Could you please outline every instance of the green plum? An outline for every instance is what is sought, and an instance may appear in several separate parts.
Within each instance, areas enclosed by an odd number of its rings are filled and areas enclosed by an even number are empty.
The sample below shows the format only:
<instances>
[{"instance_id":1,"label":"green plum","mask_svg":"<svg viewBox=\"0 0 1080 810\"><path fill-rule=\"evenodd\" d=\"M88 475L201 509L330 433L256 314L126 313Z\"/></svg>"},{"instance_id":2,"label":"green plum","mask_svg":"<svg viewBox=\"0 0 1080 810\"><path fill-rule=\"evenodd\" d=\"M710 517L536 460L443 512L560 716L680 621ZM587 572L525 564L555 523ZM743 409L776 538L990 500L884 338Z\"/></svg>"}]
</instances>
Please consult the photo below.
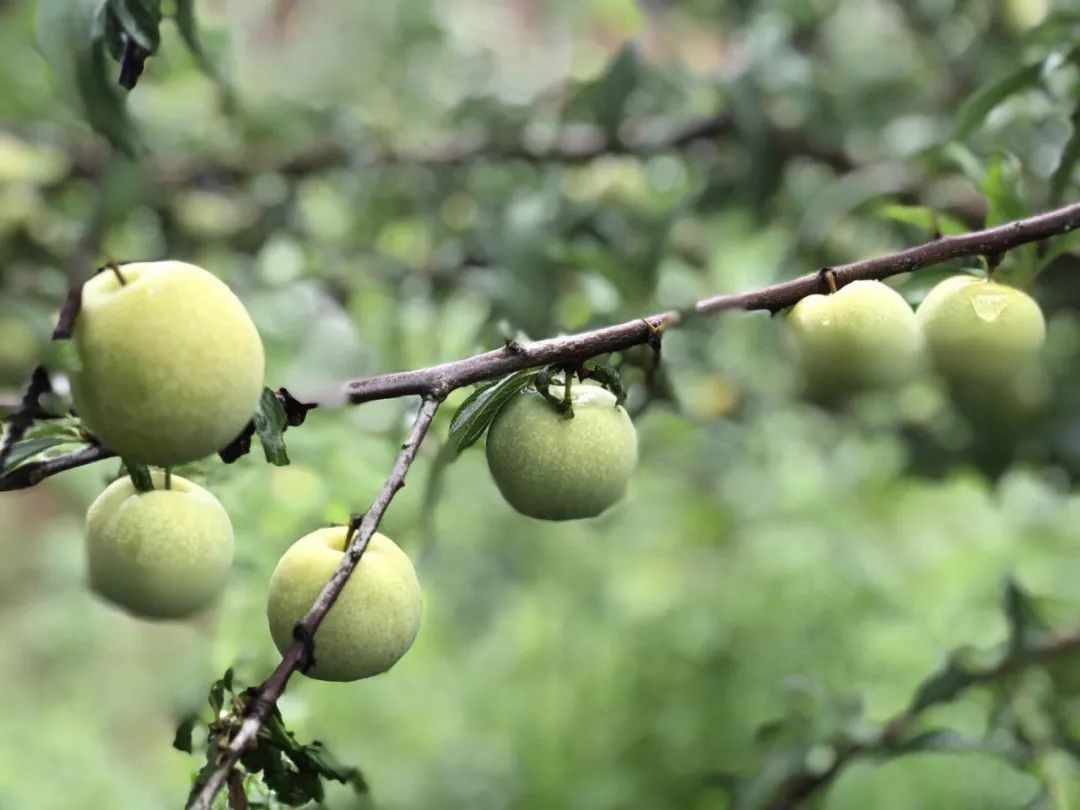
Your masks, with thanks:
<instances>
[{"instance_id":1,"label":"green plum","mask_svg":"<svg viewBox=\"0 0 1080 810\"><path fill-rule=\"evenodd\" d=\"M609 391L595 385L577 385L572 390L573 418L568 418L558 412L535 390L526 390L516 395L500 409L489 429L486 445L487 460L494 481L509 504L524 515L545 520L568 520L597 516L624 496L638 457L636 431L626 411Z\"/></svg>"},{"instance_id":2,"label":"green plum","mask_svg":"<svg viewBox=\"0 0 1080 810\"><path fill-rule=\"evenodd\" d=\"M171 476L170 489L164 489L165 477L159 470L151 474L156 489L140 493L127 476L110 484L94 501L87 512L87 544L90 585L97 594L138 616L149 618L184 618L208 607L223 590L233 558L234 538L229 516L218 500L207 490L179 476Z\"/></svg>"},{"instance_id":3,"label":"green plum","mask_svg":"<svg viewBox=\"0 0 1080 810\"><path fill-rule=\"evenodd\" d=\"M1045 341L1046 331L1044 317L1037 303L1024 292L1002 284L962 274L945 280L932 289L917 309L917 318L926 336L935 365L941 374L952 383L997 387L1007 385L1023 371L1037 365L1039 352Z\"/></svg>"},{"instance_id":4,"label":"green plum","mask_svg":"<svg viewBox=\"0 0 1080 810\"><path fill-rule=\"evenodd\" d=\"M314 665L306 674L312 678L328 681L352 681L386 672L409 650L419 631L422 608L421 590L413 567L407 555L388 537L376 532L342 591L315 633ZM283 653L293 641L293 627L308 611L344 556L347 527L335 526L317 530L296 541L280 559L270 579L267 612L271 634L278 649Z\"/></svg>"},{"instance_id":5,"label":"green plum","mask_svg":"<svg viewBox=\"0 0 1080 810\"><path fill-rule=\"evenodd\" d=\"M197 266L175 261L123 264L118 275L106 269L83 286L82 305L75 324L74 339L82 368L71 377L73 399L80 418L104 444L126 459L145 464L168 466L195 461L224 447L240 433L252 417L263 386L264 354L259 334L241 302L221 280Z\"/></svg>"},{"instance_id":6,"label":"green plum","mask_svg":"<svg viewBox=\"0 0 1080 810\"><path fill-rule=\"evenodd\" d=\"M879 281L859 280L850 283L830 295L815 294L805 297L794 306L788 318L793 344L808 391L814 396L829 398L870 390L892 388L909 380L918 369L923 355L924 341L912 309L898 293Z\"/></svg>"}]
</instances>

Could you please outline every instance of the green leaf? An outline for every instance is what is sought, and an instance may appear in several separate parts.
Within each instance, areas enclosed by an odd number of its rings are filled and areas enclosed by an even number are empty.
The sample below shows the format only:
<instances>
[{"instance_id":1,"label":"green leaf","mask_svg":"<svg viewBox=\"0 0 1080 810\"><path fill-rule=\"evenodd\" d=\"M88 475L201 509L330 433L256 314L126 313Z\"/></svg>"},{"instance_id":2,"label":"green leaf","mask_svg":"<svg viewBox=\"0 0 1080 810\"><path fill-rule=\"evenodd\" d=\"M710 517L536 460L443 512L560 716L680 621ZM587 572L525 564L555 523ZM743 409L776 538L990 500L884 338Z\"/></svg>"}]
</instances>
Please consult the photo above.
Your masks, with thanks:
<instances>
[{"instance_id":1,"label":"green leaf","mask_svg":"<svg viewBox=\"0 0 1080 810\"><path fill-rule=\"evenodd\" d=\"M952 135L952 140L963 140L982 123L992 110L1012 94L1037 84L1042 73L1043 61L1040 61L1020 67L982 86L962 103L957 114Z\"/></svg>"},{"instance_id":2,"label":"green leaf","mask_svg":"<svg viewBox=\"0 0 1080 810\"><path fill-rule=\"evenodd\" d=\"M275 393L270 388L264 388L254 415L254 425L263 447L266 459L269 463L279 466L284 466L290 463L286 450L283 433L287 423L285 412Z\"/></svg>"},{"instance_id":3,"label":"green leaf","mask_svg":"<svg viewBox=\"0 0 1080 810\"><path fill-rule=\"evenodd\" d=\"M160 33L159 29L161 18L160 0L108 0L108 7L122 27L123 31L141 47L150 53L156 52L160 44Z\"/></svg>"},{"instance_id":4,"label":"green leaf","mask_svg":"<svg viewBox=\"0 0 1080 810\"><path fill-rule=\"evenodd\" d=\"M75 452L80 444L69 438L56 436L25 439L14 444L7 457L4 467L4 472L8 472L34 459L46 451L64 446L66 452ZM82 441L83 445L88 444Z\"/></svg>"},{"instance_id":5,"label":"green leaf","mask_svg":"<svg viewBox=\"0 0 1080 810\"><path fill-rule=\"evenodd\" d=\"M141 492L148 492L154 490L152 478L148 467L144 465L138 464L124 459L122 462L136 489Z\"/></svg>"},{"instance_id":6,"label":"green leaf","mask_svg":"<svg viewBox=\"0 0 1080 810\"><path fill-rule=\"evenodd\" d=\"M139 150L139 138L126 110L124 96L114 79L108 60L106 38L110 15L109 6L101 0L74 2L70 0L38 0L36 32L39 47L56 76L58 86L75 88L86 119L91 126L126 154L133 155Z\"/></svg>"},{"instance_id":7,"label":"green leaf","mask_svg":"<svg viewBox=\"0 0 1080 810\"><path fill-rule=\"evenodd\" d=\"M1023 591L1018 582L1010 576L1006 581L1003 602L1003 606L1009 629L1009 648L1014 651L1019 651L1036 642L1050 628L1039 614L1033 599Z\"/></svg>"},{"instance_id":8,"label":"green leaf","mask_svg":"<svg viewBox=\"0 0 1080 810\"><path fill-rule=\"evenodd\" d=\"M1071 119L1072 133L1064 148L1058 164L1051 178L1050 197L1050 204L1055 207L1060 204L1067 186L1073 175L1074 168L1080 159L1080 104L1074 110Z\"/></svg>"},{"instance_id":9,"label":"green leaf","mask_svg":"<svg viewBox=\"0 0 1080 810\"><path fill-rule=\"evenodd\" d=\"M455 452L459 453L477 441L485 432L503 405L528 384L535 374L533 370L520 370L507 375L494 384L475 391L462 403L451 422L449 429L449 443L455 448Z\"/></svg>"},{"instance_id":10,"label":"green leaf","mask_svg":"<svg viewBox=\"0 0 1080 810\"><path fill-rule=\"evenodd\" d=\"M593 105L597 121L610 138L616 138L618 128L622 121L626 103L640 80L641 66L637 50L632 42L627 42L610 62L606 70L592 89L595 94Z\"/></svg>"},{"instance_id":11,"label":"green leaf","mask_svg":"<svg viewBox=\"0 0 1080 810\"><path fill-rule=\"evenodd\" d=\"M219 716L224 706L224 696L226 691L233 693L233 671L230 667L222 677L213 683L210 688L208 696L208 701L213 713L215 719Z\"/></svg>"},{"instance_id":12,"label":"green leaf","mask_svg":"<svg viewBox=\"0 0 1080 810\"><path fill-rule=\"evenodd\" d=\"M875 214L883 219L913 226L928 234L950 235L963 233L968 230L963 223L956 219L927 206L888 203L880 206L875 210Z\"/></svg>"},{"instance_id":13,"label":"green leaf","mask_svg":"<svg viewBox=\"0 0 1080 810\"><path fill-rule=\"evenodd\" d=\"M193 750L193 745L192 736L194 727L198 720L197 715L190 715L181 721L176 731L172 745L176 749L190 754Z\"/></svg>"}]
</instances>

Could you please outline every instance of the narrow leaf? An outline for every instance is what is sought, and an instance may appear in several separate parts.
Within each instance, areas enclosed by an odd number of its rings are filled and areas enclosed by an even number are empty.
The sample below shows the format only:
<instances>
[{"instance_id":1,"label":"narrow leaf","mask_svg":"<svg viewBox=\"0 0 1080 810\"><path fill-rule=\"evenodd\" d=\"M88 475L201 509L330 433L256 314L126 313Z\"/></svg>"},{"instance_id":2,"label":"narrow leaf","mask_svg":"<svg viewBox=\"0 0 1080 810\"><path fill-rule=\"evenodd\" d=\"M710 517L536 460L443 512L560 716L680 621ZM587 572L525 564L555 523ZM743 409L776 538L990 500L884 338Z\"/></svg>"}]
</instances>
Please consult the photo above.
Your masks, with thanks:
<instances>
[{"instance_id":1,"label":"narrow leaf","mask_svg":"<svg viewBox=\"0 0 1080 810\"><path fill-rule=\"evenodd\" d=\"M1072 128L1072 133L1064 148L1058 164L1051 178L1050 197L1050 204L1055 207L1060 204L1077 163L1080 159L1080 104L1075 108L1071 118Z\"/></svg>"},{"instance_id":2,"label":"narrow leaf","mask_svg":"<svg viewBox=\"0 0 1080 810\"><path fill-rule=\"evenodd\" d=\"M528 370L520 370L507 375L494 384L478 390L462 403L451 422L449 430L449 441L458 453L475 443L484 433L503 405L529 383L535 372Z\"/></svg>"},{"instance_id":3,"label":"narrow leaf","mask_svg":"<svg viewBox=\"0 0 1080 810\"><path fill-rule=\"evenodd\" d=\"M192 736L194 727L198 720L197 716L191 714L181 722L176 731L172 745L176 749L190 754L193 750L193 745Z\"/></svg>"},{"instance_id":4,"label":"narrow leaf","mask_svg":"<svg viewBox=\"0 0 1080 810\"><path fill-rule=\"evenodd\" d=\"M952 140L962 140L978 127L995 107L1011 95L1021 90L1034 85L1039 81L1043 64L1041 60L1032 64L1023 66L982 86L962 103L957 114L952 135Z\"/></svg>"},{"instance_id":5,"label":"narrow leaf","mask_svg":"<svg viewBox=\"0 0 1080 810\"><path fill-rule=\"evenodd\" d=\"M262 444L267 461L279 467L290 463L287 453L283 433L287 423L285 411L274 392L268 388L264 388L254 416L254 426Z\"/></svg>"}]
</instances>

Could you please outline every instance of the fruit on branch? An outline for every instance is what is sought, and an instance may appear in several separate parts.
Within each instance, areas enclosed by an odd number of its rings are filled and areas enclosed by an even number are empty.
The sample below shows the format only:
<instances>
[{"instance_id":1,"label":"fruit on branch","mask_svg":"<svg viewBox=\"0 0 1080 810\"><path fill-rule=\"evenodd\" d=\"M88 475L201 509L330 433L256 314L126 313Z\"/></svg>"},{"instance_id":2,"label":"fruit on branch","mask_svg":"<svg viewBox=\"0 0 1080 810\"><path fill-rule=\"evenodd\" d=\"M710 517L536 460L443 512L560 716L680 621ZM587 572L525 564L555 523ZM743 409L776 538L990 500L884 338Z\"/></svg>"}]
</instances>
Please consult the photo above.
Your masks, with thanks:
<instances>
[{"instance_id":1,"label":"fruit on branch","mask_svg":"<svg viewBox=\"0 0 1080 810\"><path fill-rule=\"evenodd\" d=\"M305 673L310 677L328 681L351 681L386 672L409 650L419 631L422 605L421 592L413 566L407 555L388 537L375 532L356 567L314 635L314 666ZM317 530L296 541L279 560L270 580L267 610L271 636L282 655L293 641L294 626L307 613L341 561L346 547L347 526L335 526Z\"/></svg>"},{"instance_id":2,"label":"fruit on branch","mask_svg":"<svg viewBox=\"0 0 1080 810\"><path fill-rule=\"evenodd\" d=\"M143 618L183 618L209 607L224 587L233 558L233 531L227 512L213 494L189 480L173 475L167 490L163 472L153 471L154 491L139 492L128 476L113 482L92 502L87 515L87 544L90 585L97 594Z\"/></svg>"},{"instance_id":3,"label":"fruit on branch","mask_svg":"<svg viewBox=\"0 0 1080 810\"><path fill-rule=\"evenodd\" d=\"M1010 385L1020 373L1037 365L1039 352L1045 340L1046 331L1044 317L1038 304L1024 292L1005 285L967 275L946 279L933 288L917 309L917 318L924 331L935 366L946 379L955 384L1003 387Z\"/></svg>"},{"instance_id":4,"label":"fruit on branch","mask_svg":"<svg viewBox=\"0 0 1080 810\"><path fill-rule=\"evenodd\" d=\"M526 390L512 397L499 411L489 429L486 445L487 460L494 481L509 504L524 515L545 520L568 520L596 516L622 498L637 462L637 437L632 421L611 392L597 386L580 384L572 388L572 419L560 413L535 390Z\"/></svg>"},{"instance_id":5,"label":"fruit on branch","mask_svg":"<svg viewBox=\"0 0 1080 810\"><path fill-rule=\"evenodd\" d=\"M857 280L828 295L814 294L801 299L792 309L788 319L793 344L807 389L814 396L829 398L857 392L895 387L909 379L919 367L924 349L924 341L912 309L900 295L881 281Z\"/></svg>"},{"instance_id":6,"label":"fruit on branch","mask_svg":"<svg viewBox=\"0 0 1080 810\"><path fill-rule=\"evenodd\" d=\"M82 368L71 377L73 399L79 416L105 445L130 461L167 467L190 462L217 451L235 438L252 418L263 385L264 355L260 336L242 304L224 283L198 266L175 261L119 265L119 275L107 269L85 283L73 334Z\"/></svg>"}]
</instances>

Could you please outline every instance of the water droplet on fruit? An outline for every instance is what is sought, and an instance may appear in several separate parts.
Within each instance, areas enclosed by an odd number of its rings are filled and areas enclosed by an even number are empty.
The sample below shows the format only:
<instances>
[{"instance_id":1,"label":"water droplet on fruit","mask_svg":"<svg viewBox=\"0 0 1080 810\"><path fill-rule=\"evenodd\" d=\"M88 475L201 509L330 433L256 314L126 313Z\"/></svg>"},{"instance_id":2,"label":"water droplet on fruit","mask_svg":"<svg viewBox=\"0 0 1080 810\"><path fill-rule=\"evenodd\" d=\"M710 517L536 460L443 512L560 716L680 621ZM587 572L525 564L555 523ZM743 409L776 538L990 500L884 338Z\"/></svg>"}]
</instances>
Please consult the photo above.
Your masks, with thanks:
<instances>
[{"instance_id":1,"label":"water droplet on fruit","mask_svg":"<svg viewBox=\"0 0 1080 810\"><path fill-rule=\"evenodd\" d=\"M974 296L971 300L971 304L978 318L984 321L993 322L998 318L1007 306L1008 299L1005 295L987 293Z\"/></svg>"}]
</instances>

